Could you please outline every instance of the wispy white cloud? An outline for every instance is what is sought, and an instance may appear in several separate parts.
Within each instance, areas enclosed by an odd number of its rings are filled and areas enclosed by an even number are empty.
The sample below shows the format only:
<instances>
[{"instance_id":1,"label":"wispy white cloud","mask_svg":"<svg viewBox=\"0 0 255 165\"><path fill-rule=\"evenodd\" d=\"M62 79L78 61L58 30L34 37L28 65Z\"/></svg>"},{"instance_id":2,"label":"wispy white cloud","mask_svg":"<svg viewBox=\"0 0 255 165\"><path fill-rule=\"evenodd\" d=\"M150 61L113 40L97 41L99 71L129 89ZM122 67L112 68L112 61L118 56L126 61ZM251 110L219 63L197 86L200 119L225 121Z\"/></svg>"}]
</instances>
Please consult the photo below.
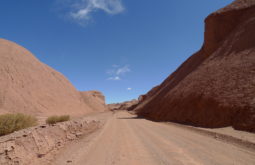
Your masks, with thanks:
<instances>
[{"instance_id":1,"label":"wispy white cloud","mask_svg":"<svg viewBox=\"0 0 255 165\"><path fill-rule=\"evenodd\" d=\"M116 71L116 75L122 75L131 71L128 65L127 65L125 66L124 66L120 68L119 67Z\"/></svg>"},{"instance_id":2,"label":"wispy white cloud","mask_svg":"<svg viewBox=\"0 0 255 165\"><path fill-rule=\"evenodd\" d=\"M130 88L127 88L128 91L132 90L132 88L128 87Z\"/></svg>"},{"instance_id":3,"label":"wispy white cloud","mask_svg":"<svg viewBox=\"0 0 255 165\"><path fill-rule=\"evenodd\" d=\"M118 76L114 76L116 77L109 77L108 80L112 80L117 81L122 79Z\"/></svg>"},{"instance_id":4,"label":"wispy white cloud","mask_svg":"<svg viewBox=\"0 0 255 165\"><path fill-rule=\"evenodd\" d=\"M111 76L106 80L121 80L121 77L125 75L126 73L131 72L131 70L129 66L129 65L122 66L116 65L112 65L112 68L106 71L107 74Z\"/></svg>"},{"instance_id":5,"label":"wispy white cloud","mask_svg":"<svg viewBox=\"0 0 255 165\"><path fill-rule=\"evenodd\" d=\"M113 15L118 14L124 11L124 7L122 3L122 0L62 0L63 1L61 3L65 6L66 10L64 11L68 12L69 17L75 21L80 24L85 25L92 19L92 14L98 11L103 11L108 14ZM59 1L61 0L57 0Z\"/></svg>"}]
</instances>

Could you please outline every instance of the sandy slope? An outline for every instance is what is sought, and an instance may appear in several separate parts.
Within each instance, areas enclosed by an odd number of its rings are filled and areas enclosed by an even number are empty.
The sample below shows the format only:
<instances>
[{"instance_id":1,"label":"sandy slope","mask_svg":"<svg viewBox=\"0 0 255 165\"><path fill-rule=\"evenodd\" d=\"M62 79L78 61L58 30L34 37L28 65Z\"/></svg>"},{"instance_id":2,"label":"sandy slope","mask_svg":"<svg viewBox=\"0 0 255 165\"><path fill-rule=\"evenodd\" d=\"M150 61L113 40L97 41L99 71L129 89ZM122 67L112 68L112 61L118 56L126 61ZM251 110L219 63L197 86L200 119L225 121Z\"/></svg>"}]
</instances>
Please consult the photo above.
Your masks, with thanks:
<instances>
[{"instance_id":1,"label":"sandy slope","mask_svg":"<svg viewBox=\"0 0 255 165\"><path fill-rule=\"evenodd\" d=\"M142 119L138 119L126 112L121 111L107 117L109 117L104 128L98 132L82 139L74 144L70 145L60 152L56 159L52 164L62 165L64 164L87 165L156 165L160 164L169 165L190 165L197 164L216 165L220 164L229 165L255 165L255 152L244 148L240 148L234 145L222 142L210 137L199 134L195 132L172 125L168 125L163 123L158 123Z\"/></svg>"},{"instance_id":2,"label":"sandy slope","mask_svg":"<svg viewBox=\"0 0 255 165\"><path fill-rule=\"evenodd\" d=\"M33 54L23 47L13 42L0 38L0 114L9 113L23 113L43 117L54 115L63 115L68 114L72 116L82 116L91 112L93 112L93 109L83 101L81 95L70 82L67 78L65 78L62 74L43 63L38 60Z\"/></svg>"}]
</instances>

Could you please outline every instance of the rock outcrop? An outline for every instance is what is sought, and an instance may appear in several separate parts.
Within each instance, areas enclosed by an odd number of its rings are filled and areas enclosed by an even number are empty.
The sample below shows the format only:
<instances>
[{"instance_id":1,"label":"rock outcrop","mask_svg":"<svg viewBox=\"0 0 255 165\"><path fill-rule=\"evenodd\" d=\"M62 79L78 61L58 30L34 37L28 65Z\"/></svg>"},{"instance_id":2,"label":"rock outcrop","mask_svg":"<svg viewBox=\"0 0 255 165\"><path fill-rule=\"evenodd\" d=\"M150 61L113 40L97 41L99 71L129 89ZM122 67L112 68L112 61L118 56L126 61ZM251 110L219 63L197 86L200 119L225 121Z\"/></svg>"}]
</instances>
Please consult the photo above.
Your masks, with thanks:
<instances>
[{"instance_id":1,"label":"rock outcrop","mask_svg":"<svg viewBox=\"0 0 255 165\"><path fill-rule=\"evenodd\" d=\"M93 109L83 101L81 95L75 88L63 75L42 63L37 59L26 49L12 42L0 38L0 114L7 113L22 113L40 116L59 115L68 114L72 116L79 116L93 111Z\"/></svg>"},{"instance_id":2,"label":"rock outcrop","mask_svg":"<svg viewBox=\"0 0 255 165\"><path fill-rule=\"evenodd\" d=\"M105 97L101 92L97 91L82 91L84 92L80 92L82 97L85 104L89 106L92 110L97 112L101 112L109 110L109 109L105 102Z\"/></svg>"},{"instance_id":3,"label":"rock outcrop","mask_svg":"<svg viewBox=\"0 0 255 165\"><path fill-rule=\"evenodd\" d=\"M138 105L139 101L140 100L133 99L133 100L120 103L110 104L108 104L109 109L113 111L114 110L128 110L128 111L132 110Z\"/></svg>"},{"instance_id":4,"label":"rock outcrop","mask_svg":"<svg viewBox=\"0 0 255 165\"><path fill-rule=\"evenodd\" d=\"M255 29L255 0L237 0L226 7L215 12L208 16L205 21L205 32L204 43L200 51L197 52L188 59L157 88L152 91L153 95L143 100L136 109L138 115L150 118L156 120L170 121L204 127L217 127L232 126L237 129L255 132Z\"/></svg>"}]
</instances>

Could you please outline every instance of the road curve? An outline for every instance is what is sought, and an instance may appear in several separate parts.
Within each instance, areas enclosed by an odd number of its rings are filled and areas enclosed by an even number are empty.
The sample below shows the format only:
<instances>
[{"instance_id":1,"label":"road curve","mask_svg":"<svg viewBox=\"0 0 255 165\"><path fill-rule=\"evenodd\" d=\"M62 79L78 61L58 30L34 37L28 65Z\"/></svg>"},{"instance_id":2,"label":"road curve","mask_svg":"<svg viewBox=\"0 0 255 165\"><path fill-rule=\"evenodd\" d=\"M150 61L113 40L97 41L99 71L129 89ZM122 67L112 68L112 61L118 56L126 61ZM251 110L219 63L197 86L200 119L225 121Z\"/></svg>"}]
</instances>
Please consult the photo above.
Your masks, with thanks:
<instances>
[{"instance_id":1,"label":"road curve","mask_svg":"<svg viewBox=\"0 0 255 165\"><path fill-rule=\"evenodd\" d=\"M53 164L60 165L66 164L83 165L255 165L255 152L216 140L213 138L199 134L195 132L172 125L168 125L163 123L159 123L137 118L125 111L120 111L110 117L104 127L98 132L77 142L76 144L69 147L59 155L57 157Z\"/></svg>"}]
</instances>

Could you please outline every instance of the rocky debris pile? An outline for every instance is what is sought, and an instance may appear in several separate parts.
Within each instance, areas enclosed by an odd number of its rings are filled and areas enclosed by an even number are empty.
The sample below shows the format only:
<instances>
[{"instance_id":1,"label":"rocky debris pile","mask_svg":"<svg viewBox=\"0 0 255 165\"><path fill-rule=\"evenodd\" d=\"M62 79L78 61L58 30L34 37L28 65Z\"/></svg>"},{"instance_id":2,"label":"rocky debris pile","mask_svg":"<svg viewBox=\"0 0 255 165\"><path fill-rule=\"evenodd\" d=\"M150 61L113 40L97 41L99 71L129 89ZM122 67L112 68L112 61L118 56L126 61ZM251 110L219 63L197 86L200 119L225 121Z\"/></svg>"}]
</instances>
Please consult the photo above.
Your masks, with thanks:
<instances>
[{"instance_id":1,"label":"rocky debris pile","mask_svg":"<svg viewBox=\"0 0 255 165\"><path fill-rule=\"evenodd\" d=\"M215 12L208 16L205 21L205 32L204 43L201 49L189 58L157 88L149 92L150 96L145 97L141 103L135 109L138 115L146 117L155 120L170 121L197 126L213 128L217 127L232 126L237 129L255 132L255 46L255 0L237 0L226 7Z\"/></svg>"}]
</instances>

